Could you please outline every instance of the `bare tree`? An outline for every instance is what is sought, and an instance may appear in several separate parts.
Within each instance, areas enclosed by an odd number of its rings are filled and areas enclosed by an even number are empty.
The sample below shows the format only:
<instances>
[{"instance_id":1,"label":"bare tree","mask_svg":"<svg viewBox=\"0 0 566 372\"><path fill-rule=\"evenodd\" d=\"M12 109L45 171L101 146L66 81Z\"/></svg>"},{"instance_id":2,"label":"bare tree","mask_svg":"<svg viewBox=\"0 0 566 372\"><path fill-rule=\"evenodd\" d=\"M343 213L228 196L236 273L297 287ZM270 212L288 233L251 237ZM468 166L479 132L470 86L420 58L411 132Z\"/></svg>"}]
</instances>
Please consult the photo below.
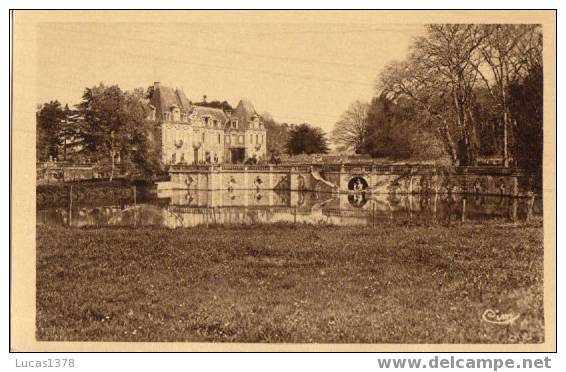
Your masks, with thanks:
<instances>
[{"instance_id":1,"label":"bare tree","mask_svg":"<svg viewBox=\"0 0 566 372\"><path fill-rule=\"evenodd\" d=\"M483 41L485 34L474 25L465 25L452 24L448 25L428 25L426 36L418 38L412 46L407 61L389 66L381 76L378 85L378 91L396 96L403 96L413 100L437 127L437 132L445 144L453 162L462 165L475 164L477 157L477 142L475 138L474 120L470 108L473 102L474 90L478 77L478 73L471 60Z\"/></svg>"},{"instance_id":2,"label":"bare tree","mask_svg":"<svg viewBox=\"0 0 566 372\"><path fill-rule=\"evenodd\" d=\"M354 101L342 115L340 119L336 124L331 136L331 140L336 144L346 149L352 149L354 152L359 153L366 137L368 129L368 125L367 116L369 108L369 104L358 101Z\"/></svg>"},{"instance_id":3,"label":"bare tree","mask_svg":"<svg viewBox=\"0 0 566 372\"><path fill-rule=\"evenodd\" d=\"M386 67L381 73L378 85L378 91L395 100L401 97L409 98L420 111L420 120L434 126L435 132L444 145L447 153L454 164L458 162L457 148L452 136L450 124L452 121L451 111L447 109L450 105L446 98L446 87L437 80L432 77L414 60L399 62L395 62Z\"/></svg>"}]
</instances>

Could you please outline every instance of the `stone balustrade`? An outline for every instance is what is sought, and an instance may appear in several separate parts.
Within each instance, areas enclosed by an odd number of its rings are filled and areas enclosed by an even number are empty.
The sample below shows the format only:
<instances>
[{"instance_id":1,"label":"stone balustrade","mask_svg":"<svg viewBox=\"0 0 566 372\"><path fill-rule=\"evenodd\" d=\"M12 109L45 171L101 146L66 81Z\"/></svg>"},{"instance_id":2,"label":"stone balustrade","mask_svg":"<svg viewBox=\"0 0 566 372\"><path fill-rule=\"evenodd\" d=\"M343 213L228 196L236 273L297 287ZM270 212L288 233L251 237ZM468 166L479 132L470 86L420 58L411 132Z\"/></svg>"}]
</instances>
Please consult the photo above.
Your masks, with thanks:
<instances>
[{"instance_id":1,"label":"stone balustrade","mask_svg":"<svg viewBox=\"0 0 566 372\"><path fill-rule=\"evenodd\" d=\"M373 163L357 164L282 164L278 165L264 164L251 165L235 164L216 164L212 165L194 164L179 164L170 166L169 171L171 181L157 185L161 189L193 189L197 190L272 189L307 190L329 192L355 192L362 191L378 193L464 193L519 196L525 194L530 190L521 189L521 179L526 177L523 171L517 169L485 166L465 167L446 167L424 164L377 164Z\"/></svg>"}]
</instances>

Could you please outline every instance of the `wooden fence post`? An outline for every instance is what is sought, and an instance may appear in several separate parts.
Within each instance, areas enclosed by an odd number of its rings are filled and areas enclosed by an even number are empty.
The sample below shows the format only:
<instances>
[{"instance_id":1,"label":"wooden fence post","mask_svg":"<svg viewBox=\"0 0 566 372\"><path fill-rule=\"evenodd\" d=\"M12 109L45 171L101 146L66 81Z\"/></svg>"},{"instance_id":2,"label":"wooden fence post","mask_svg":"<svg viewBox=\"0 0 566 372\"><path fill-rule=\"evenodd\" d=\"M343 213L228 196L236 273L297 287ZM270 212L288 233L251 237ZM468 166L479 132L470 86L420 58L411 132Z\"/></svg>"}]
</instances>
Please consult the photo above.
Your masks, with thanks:
<instances>
[{"instance_id":1,"label":"wooden fence post","mask_svg":"<svg viewBox=\"0 0 566 372\"><path fill-rule=\"evenodd\" d=\"M532 216L534 206L535 198L535 194L533 193L531 193L527 211L526 222L529 222Z\"/></svg>"},{"instance_id":2,"label":"wooden fence post","mask_svg":"<svg viewBox=\"0 0 566 372\"><path fill-rule=\"evenodd\" d=\"M68 223L69 227L71 226L72 222L72 206L73 208L72 201L73 203L72 196L73 186L71 183L69 190L69 208Z\"/></svg>"},{"instance_id":3,"label":"wooden fence post","mask_svg":"<svg viewBox=\"0 0 566 372\"><path fill-rule=\"evenodd\" d=\"M375 229L375 202L376 201L372 202L372 225Z\"/></svg>"},{"instance_id":4,"label":"wooden fence post","mask_svg":"<svg viewBox=\"0 0 566 372\"><path fill-rule=\"evenodd\" d=\"M448 196L448 225L451 225L452 207L452 196L450 193Z\"/></svg>"},{"instance_id":5,"label":"wooden fence post","mask_svg":"<svg viewBox=\"0 0 566 372\"><path fill-rule=\"evenodd\" d=\"M516 223L517 219L518 199L515 197L512 198L511 211L511 218L514 223L515 221Z\"/></svg>"}]
</instances>

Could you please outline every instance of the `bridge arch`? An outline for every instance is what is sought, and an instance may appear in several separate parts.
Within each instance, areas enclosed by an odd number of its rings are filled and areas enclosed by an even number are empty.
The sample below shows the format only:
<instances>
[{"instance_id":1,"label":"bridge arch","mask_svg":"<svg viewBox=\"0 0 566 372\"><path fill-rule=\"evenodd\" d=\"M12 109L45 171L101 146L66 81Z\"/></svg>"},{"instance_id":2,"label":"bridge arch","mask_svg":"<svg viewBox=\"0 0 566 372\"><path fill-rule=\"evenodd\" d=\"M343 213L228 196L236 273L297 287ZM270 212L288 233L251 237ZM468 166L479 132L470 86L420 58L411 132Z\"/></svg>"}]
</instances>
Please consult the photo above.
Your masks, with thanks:
<instances>
[{"instance_id":1,"label":"bridge arch","mask_svg":"<svg viewBox=\"0 0 566 372\"><path fill-rule=\"evenodd\" d=\"M356 176L351 177L349 181L348 182L348 190L351 191L362 191L367 189L369 185L368 181L362 176L358 175L354 175Z\"/></svg>"}]
</instances>

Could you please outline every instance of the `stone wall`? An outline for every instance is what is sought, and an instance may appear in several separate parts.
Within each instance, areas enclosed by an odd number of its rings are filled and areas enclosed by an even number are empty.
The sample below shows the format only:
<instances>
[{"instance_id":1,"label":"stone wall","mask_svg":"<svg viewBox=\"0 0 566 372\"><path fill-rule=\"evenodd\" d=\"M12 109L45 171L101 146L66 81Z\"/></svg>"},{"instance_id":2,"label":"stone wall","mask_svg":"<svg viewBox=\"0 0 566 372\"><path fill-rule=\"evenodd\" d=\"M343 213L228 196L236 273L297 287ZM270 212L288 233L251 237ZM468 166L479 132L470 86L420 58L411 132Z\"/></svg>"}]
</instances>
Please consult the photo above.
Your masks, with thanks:
<instances>
[{"instance_id":1,"label":"stone wall","mask_svg":"<svg viewBox=\"0 0 566 372\"><path fill-rule=\"evenodd\" d=\"M360 166L334 165L310 165L288 166L257 165L253 166L233 165L214 166L204 165L177 165L170 168L170 181L157 185L161 189L217 190L271 190L275 189L332 192L344 193L362 191L373 193L404 194L448 194L452 193L457 194L466 193L488 195L511 195L515 196L525 194L530 190L520 189L520 179L525 176L518 170L490 167L474 167L440 168L429 166L397 166L377 167L373 165Z\"/></svg>"},{"instance_id":2,"label":"stone wall","mask_svg":"<svg viewBox=\"0 0 566 372\"><path fill-rule=\"evenodd\" d=\"M55 164L38 164L36 171L36 180L38 185L51 184L74 181L94 179L94 178L101 177L93 165L60 165L53 163Z\"/></svg>"}]
</instances>

